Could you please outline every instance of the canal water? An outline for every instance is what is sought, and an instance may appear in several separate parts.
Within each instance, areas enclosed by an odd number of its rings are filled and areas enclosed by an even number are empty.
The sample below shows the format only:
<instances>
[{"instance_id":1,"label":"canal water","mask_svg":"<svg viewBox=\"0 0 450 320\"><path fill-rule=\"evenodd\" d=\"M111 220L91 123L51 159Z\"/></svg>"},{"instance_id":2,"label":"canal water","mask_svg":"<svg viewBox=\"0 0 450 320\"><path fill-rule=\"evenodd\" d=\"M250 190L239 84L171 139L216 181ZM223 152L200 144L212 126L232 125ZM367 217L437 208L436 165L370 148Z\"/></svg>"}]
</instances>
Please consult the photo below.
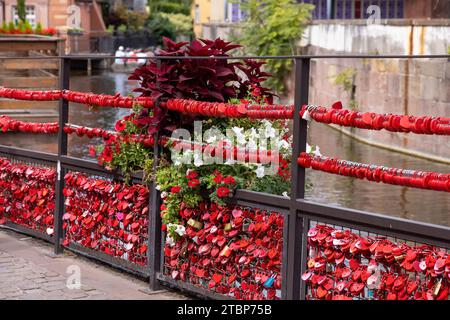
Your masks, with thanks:
<instances>
[{"instance_id":1,"label":"canal water","mask_svg":"<svg viewBox=\"0 0 450 320\"><path fill-rule=\"evenodd\" d=\"M312 184L312 188L307 191L305 198L321 203L374 212L409 219L450 226L450 194L442 192L436 192L369 182L315 171L307 170L307 180ZM369 146L354 140L343 134L323 124L311 123L308 140L309 144L319 146L322 154L326 155L359 162L393 167L450 173L450 166L400 154ZM111 94L120 93L124 95L129 94L137 83L127 80L128 74L106 72L88 77L84 75L72 75L70 89L80 91ZM104 108L94 112L85 107L71 104L69 122L81 125L112 129L116 121L129 113L129 110ZM0 143L43 151L56 152L56 140L43 136L28 136L17 134L5 134L0 137ZM101 142L73 136L69 136L69 154L77 157L88 158L88 149L90 145Z\"/></svg>"}]
</instances>

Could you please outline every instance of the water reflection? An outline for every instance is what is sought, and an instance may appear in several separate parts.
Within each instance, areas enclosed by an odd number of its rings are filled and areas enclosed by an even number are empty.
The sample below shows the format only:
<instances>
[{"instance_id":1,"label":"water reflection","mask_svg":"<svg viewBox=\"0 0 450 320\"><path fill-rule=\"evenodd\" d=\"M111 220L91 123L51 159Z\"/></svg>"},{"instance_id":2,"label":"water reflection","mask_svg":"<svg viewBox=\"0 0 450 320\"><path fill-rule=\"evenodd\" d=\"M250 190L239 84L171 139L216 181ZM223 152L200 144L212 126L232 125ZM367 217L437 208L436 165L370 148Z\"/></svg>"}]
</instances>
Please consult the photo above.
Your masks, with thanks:
<instances>
[{"instance_id":1,"label":"water reflection","mask_svg":"<svg viewBox=\"0 0 450 320\"><path fill-rule=\"evenodd\" d=\"M377 183L324 173L307 169L307 179L313 183L314 187L306 193L306 198L322 203L386 214L409 219L450 226L450 195L445 192L438 192ZM310 144L320 146L321 152L325 155L365 163L426 171L434 171L442 173L450 173L450 166L408 156L369 146L354 140L323 124L311 123L308 140Z\"/></svg>"},{"instance_id":2,"label":"water reflection","mask_svg":"<svg viewBox=\"0 0 450 320\"><path fill-rule=\"evenodd\" d=\"M137 85L137 81L128 81L128 74L122 73L105 72L89 77L82 75L72 75L70 82L70 89L78 91L111 94L119 93L122 95L129 95ZM126 115L130 113L130 109L112 108L101 108L93 110L82 105L71 102L69 116L69 122L74 124L95 127L100 127L109 130L113 129L117 120L121 119ZM69 155L85 158L87 157L89 145L101 143L101 139L94 139L82 138L75 136L69 136L68 151Z\"/></svg>"}]
</instances>

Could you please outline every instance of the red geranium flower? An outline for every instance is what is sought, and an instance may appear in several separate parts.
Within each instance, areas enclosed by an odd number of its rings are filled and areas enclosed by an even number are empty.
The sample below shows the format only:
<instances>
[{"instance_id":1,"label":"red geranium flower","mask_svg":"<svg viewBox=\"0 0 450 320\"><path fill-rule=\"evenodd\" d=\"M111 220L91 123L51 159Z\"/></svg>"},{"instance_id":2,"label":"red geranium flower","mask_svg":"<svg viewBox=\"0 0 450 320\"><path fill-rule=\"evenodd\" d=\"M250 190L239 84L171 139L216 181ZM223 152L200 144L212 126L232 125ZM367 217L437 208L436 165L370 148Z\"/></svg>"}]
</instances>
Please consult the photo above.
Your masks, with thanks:
<instances>
[{"instance_id":1,"label":"red geranium flower","mask_svg":"<svg viewBox=\"0 0 450 320\"><path fill-rule=\"evenodd\" d=\"M181 187L179 186L174 186L171 188L171 192L174 193L179 193L181 189Z\"/></svg>"},{"instance_id":2,"label":"red geranium flower","mask_svg":"<svg viewBox=\"0 0 450 320\"><path fill-rule=\"evenodd\" d=\"M188 175L186 176L189 180L197 178L198 174L198 173L194 171L190 171Z\"/></svg>"},{"instance_id":3,"label":"red geranium flower","mask_svg":"<svg viewBox=\"0 0 450 320\"><path fill-rule=\"evenodd\" d=\"M197 179L193 179L189 181L188 184L189 186L193 188L194 187L198 186L200 183L201 182Z\"/></svg>"},{"instance_id":4,"label":"red geranium flower","mask_svg":"<svg viewBox=\"0 0 450 320\"><path fill-rule=\"evenodd\" d=\"M236 182L233 176L228 176L224 179L224 183L229 184L235 184Z\"/></svg>"},{"instance_id":5,"label":"red geranium flower","mask_svg":"<svg viewBox=\"0 0 450 320\"><path fill-rule=\"evenodd\" d=\"M118 120L115 126L115 130L118 132L122 132L126 129L126 125L124 121L123 120L119 120L119 122Z\"/></svg>"},{"instance_id":6,"label":"red geranium flower","mask_svg":"<svg viewBox=\"0 0 450 320\"><path fill-rule=\"evenodd\" d=\"M213 180L216 184L220 184L222 182L223 176L222 177L221 173L217 173L214 179Z\"/></svg>"},{"instance_id":7,"label":"red geranium flower","mask_svg":"<svg viewBox=\"0 0 450 320\"><path fill-rule=\"evenodd\" d=\"M111 148L107 147L108 148L105 148L101 155L102 159L106 162L111 162L113 158L113 154Z\"/></svg>"},{"instance_id":8,"label":"red geranium flower","mask_svg":"<svg viewBox=\"0 0 450 320\"><path fill-rule=\"evenodd\" d=\"M94 146L92 145L90 146L89 147L89 154L91 157L95 157L96 155L96 151Z\"/></svg>"},{"instance_id":9,"label":"red geranium flower","mask_svg":"<svg viewBox=\"0 0 450 320\"><path fill-rule=\"evenodd\" d=\"M226 197L229 195L230 191L230 189L226 187L222 186L217 189L217 196L221 198Z\"/></svg>"}]
</instances>

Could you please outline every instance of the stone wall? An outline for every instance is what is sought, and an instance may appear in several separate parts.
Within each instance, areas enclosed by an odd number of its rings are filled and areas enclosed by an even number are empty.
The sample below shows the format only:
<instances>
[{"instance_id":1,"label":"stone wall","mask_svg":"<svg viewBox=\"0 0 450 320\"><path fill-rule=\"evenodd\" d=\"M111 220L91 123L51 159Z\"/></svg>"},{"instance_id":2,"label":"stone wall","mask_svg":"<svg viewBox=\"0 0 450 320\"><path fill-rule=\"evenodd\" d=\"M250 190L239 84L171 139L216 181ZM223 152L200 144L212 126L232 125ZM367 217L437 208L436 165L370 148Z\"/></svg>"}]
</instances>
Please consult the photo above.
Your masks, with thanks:
<instances>
[{"instance_id":1,"label":"stone wall","mask_svg":"<svg viewBox=\"0 0 450 320\"><path fill-rule=\"evenodd\" d=\"M428 115L450 117L450 62L446 59L402 59L384 60L354 59L318 59L312 61L311 72L310 103L328 106L337 101L342 101L345 106L349 104L350 94L334 83L335 76L350 68L357 72L354 79L356 108L362 111L415 115ZM383 25L372 28L375 32L368 30L373 26L336 24L312 25L304 42L308 45L308 50L310 54L355 53L403 54L444 54L449 43L450 26L401 26ZM417 135L363 130L347 130L357 137L372 143L431 158L450 162L450 137ZM419 40L414 42L418 28L419 30Z\"/></svg>"}]
</instances>

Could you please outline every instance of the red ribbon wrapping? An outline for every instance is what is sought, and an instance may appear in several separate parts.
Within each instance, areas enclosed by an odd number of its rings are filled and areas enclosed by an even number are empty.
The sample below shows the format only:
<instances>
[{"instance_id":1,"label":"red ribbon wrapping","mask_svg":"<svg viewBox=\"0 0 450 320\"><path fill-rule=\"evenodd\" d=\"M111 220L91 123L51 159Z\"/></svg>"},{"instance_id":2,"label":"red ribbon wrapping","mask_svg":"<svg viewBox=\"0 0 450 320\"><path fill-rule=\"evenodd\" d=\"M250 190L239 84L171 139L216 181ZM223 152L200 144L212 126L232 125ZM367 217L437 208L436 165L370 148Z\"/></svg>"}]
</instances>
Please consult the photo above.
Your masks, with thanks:
<instances>
[{"instance_id":1,"label":"red ribbon wrapping","mask_svg":"<svg viewBox=\"0 0 450 320\"><path fill-rule=\"evenodd\" d=\"M426 116L413 116L390 114L379 114L371 112L361 112L342 109L342 103L335 103L331 108L327 108L319 106L312 106L304 105L299 115L303 117L307 110L310 117L314 120L318 122L329 124L331 123L342 126L373 130L387 130L393 132L398 132L422 134L434 135L450 135L450 118Z\"/></svg>"},{"instance_id":2,"label":"red ribbon wrapping","mask_svg":"<svg viewBox=\"0 0 450 320\"><path fill-rule=\"evenodd\" d=\"M425 172L392 168L373 165L364 164L320 156L312 156L307 153L302 153L298 159L298 164L303 167L335 174L369 180L369 181L382 182L388 184L412 187L416 188L450 192L450 174L443 174L431 172Z\"/></svg>"}]
</instances>

